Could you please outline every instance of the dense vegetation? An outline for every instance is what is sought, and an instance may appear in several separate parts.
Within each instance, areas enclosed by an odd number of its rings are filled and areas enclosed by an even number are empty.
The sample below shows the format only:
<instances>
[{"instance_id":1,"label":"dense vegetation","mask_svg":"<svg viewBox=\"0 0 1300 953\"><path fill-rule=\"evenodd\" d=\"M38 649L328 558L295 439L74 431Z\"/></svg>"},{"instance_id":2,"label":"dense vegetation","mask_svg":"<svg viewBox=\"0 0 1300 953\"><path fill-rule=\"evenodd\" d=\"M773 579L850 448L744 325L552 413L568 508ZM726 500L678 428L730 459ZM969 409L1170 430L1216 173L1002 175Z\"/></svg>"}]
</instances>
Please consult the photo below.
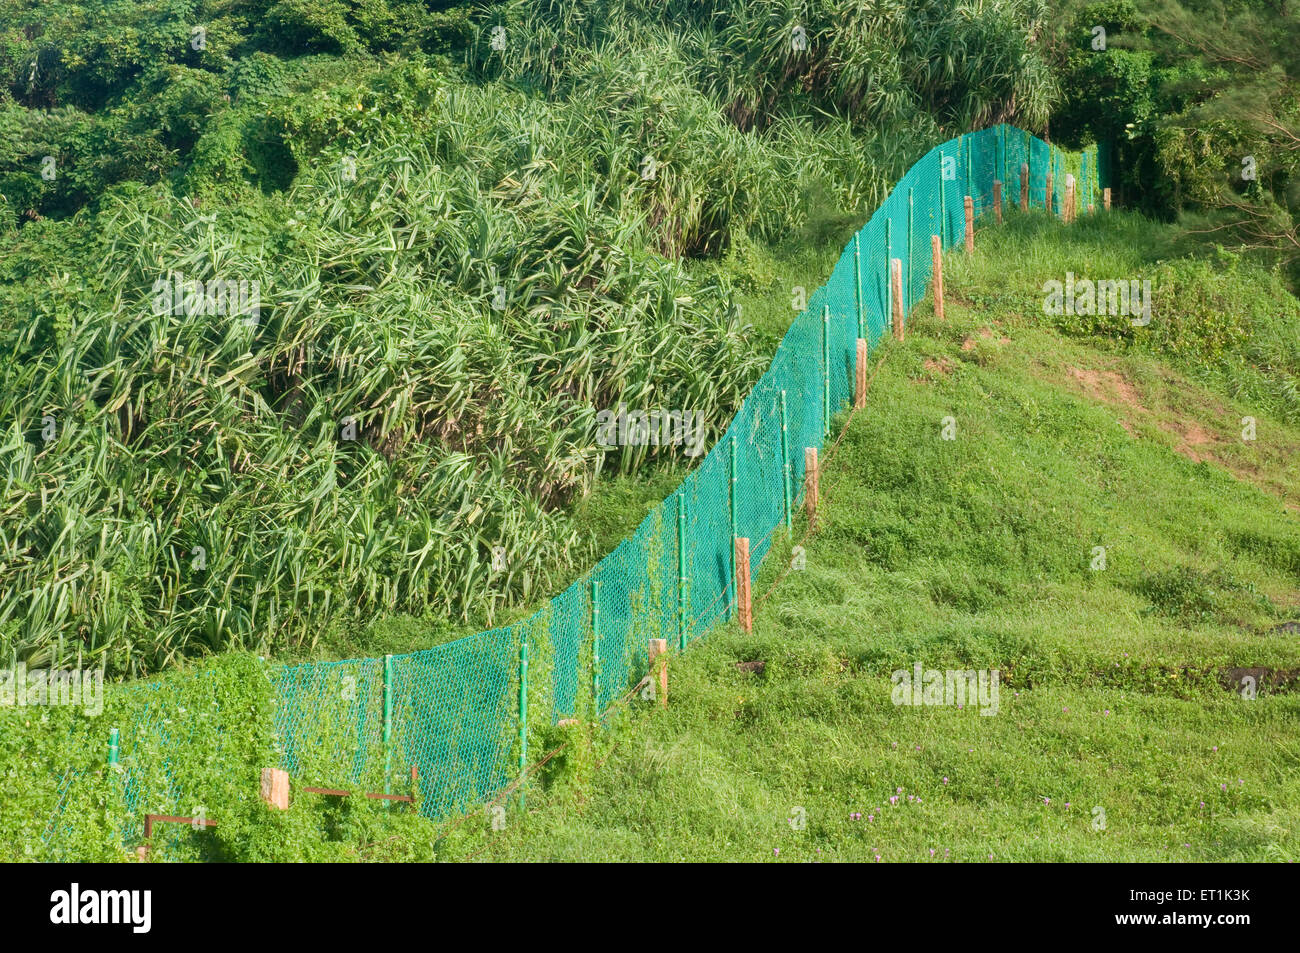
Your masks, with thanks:
<instances>
[{"instance_id":1,"label":"dense vegetation","mask_svg":"<svg viewBox=\"0 0 1300 953\"><path fill-rule=\"evenodd\" d=\"M1066 145L1097 140L1111 157L1110 174L1120 200L1169 221L1178 215L1206 241L1255 249L1266 259L1284 262L1292 286L1300 279L1300 232L1300 189L1298 185L1300 129L1300 11L1291 0L1078 0L1064 4L1054 23L1061 96L1052 119L1052 131ZM1097 26L1104 30L1105 51L1094 50Z\"/></svg>"},{"instance_id":2,"label":"dense vegetation","mask_svg":"<svg viewBox=\"0 0 1300 953\"><path fill-rule=\"evenodd\" d=\"M255 2L77 5L5 0L0 58L0 404L5 454L0 547L0 650L36 666L86 661L136 675L225 647L299 653L386 612L474 627L555 589L595 554L592 539L571 514L602 469L637 470L648 459L644 447L607 454L595 445L595 412L619 405L690 409L722 427L766 362L771 335L748 330L736 299L761 269L764 246L796 231L816 206L862 215L921 150L951 130L998 119L1042 123L1053 97L1037 38L1044 7L1022 0L972 5L959 17L922 1L874 11L814 3L798 22L783 4L502 4Z\"/></svg>"},{"instance_id":3,"label":"dense vegetation","mask_svg":"<svg viewBox=\"0 0 1300 953\"><path fill-rule=\"evenodd\" d=\"M1294 613L1300 554L1294 519L1300 412L1299 274L1295 5L1234 0L894 0L863 5L826 0L510 0L184 0L0 3L0 656L36 667L94 663L123 676L182 670L109 693L112 724L184 724L192 753L167 764L173 782L222 816L216 830L176 833L163 857L247 860L514 857L606 857L953 858L1292 858L1295 642L1273 628ZM288 814L268 812L250 792L278 754L264 659L408 650L520 615L613 545L692 463L675 450L597 446L595 413L619 405L700 410L715 436L761 371L791 314L791 289L818 287L850 234L918 155L948 135L1005 120L1074 147L1099 142L1119 201L1178 227L1118 214L1060 229L1036 213L982 234L974 261L952 258L948 323L919 318L873 384L873 413L855 418L828 480L823 528L750 637L719 631L674 664L675 702L667 716L634 712L609 735L579 725L531 789L535 814L493 832L476 816L444 829L374 804L299 798ZM60 708L0 711L0 849L7 857L117 859L139 838L112 771L71 729L81 713ZM888 672L921 655L927 664L1001 667L1009 711L996 720L889 705ZM1041 283L1068 272L1153 278L1155 322L1042 315ZM1228 669L1266 665L1276 679L1250 703L1225 690ZM900 787L920 801L885 820L883 804ZM962 437L946 445L932 431L951 413ZM1094 803L1109 811L1113 835L1090 827ZM786 568L783 538L758 589ZM1109 569L1089 568L1094 545L1108 547ZM1237 440L1244 416L1256 421L1258 440ZM328 758L302 770L328 780Z\"/></svg>"},{"instance_id":4,"label":"dense vegetation","mask_svg":"<svg viewBox=\"0 0 1300 953\"><path fill-rule=\"evenodd\" d=\"M101 725L183 717L190 744L167 762L175 784L219 826L199 833L179 827L157 842L155 859L300 860L932 860L1296 860L1296 722L1300 661L1293 634L1282 627L1300 604L1300 491L1295 472L1300 422L1264 388L1238 393L1178 341L1116 327L1069 328L1042 314L1042 281L1075 268L1098 274L1143 273L1163 258L1179 277L1185 312L1154 305L1152 330L1181 317L1212 330L1224 288L1260 304L1241 316L1249 338L1269 339L1296 321L1295 305L1273 276L1241 263L1226 278L1174 253L1178 232L1123 213L1062 227L1036 212L981 231L975 257L948 254L946 321L922 303L911 317L907 342L883 352L866 411L852 418L823 478L824 506L814 535L800 518L790 538L782 531L754 589L763 599L752 635L725 624L672 661L669 710L638 699L613 711L610 732L582 724L537 733L538 752L565 745L529 782L527 814L510 798L503 816L481 808L433 823L359 799L339 801L298 792L288 813L269 810L255 796L259 768L276 758L267 667L247 653L227 653L213 663L111 693ZM46 830L58 778L0 773L0 853L35 859L121 859L139 840L138 821L120 811L119 777L70 733L77 711L1 712L0 764L26 758L81 771L53 830ZM901 708L891 704L891 673L920 661L928 668L997 668L1002 676L997 718L951 707ZM326 757L302 766L310 782L344 784L347 770ZM1241 693L1240 668L1260 675L1257 698ZM1245 363L1250 351L1229 342L1219 359ZM1257 440L1241 439L1240 418L1257 418ZM804 546L802 568L790 570L793 544ZM940 437L946 417L956 420L955 440Z\"/></svg>"}]
</instances>

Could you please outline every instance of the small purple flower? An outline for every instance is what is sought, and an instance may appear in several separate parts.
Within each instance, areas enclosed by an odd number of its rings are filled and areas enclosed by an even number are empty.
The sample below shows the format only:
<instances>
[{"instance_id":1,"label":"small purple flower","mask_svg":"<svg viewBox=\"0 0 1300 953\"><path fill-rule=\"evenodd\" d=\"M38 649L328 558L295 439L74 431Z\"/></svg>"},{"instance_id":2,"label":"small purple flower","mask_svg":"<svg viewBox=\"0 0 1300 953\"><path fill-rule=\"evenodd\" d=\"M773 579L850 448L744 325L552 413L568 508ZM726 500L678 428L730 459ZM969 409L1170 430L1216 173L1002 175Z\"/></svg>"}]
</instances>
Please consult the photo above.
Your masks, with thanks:
<instances>
[{"instance_id":1,"label":"small purple flower","mask_svg":"<svg viewBox=\"0 0 1300 953\"><path fill-rule=\"evenodd\" d=\"M949 783L949 778L945 776L944 778L943 776L943 782L945 785Z\"/></svg>"},{"instance_id":2,"label":"small purple flower","mask_svg":"<svg viewBox=\"0 0 1300 953\"><path fill-rule=\"evenodd\" d=\"M1104 715L1108 716L1110 715L1110 711L1111 710L1107 709L1104 711Z\"/></svg>"},{"instance_id":3,"label":"small purple flower","mask_svg":"<svg viewBox=\"0 0 1300 953\"><path fill-rule=\"evenodd\" d=\"M779 855L779 848L774 848L773 852L775 857Z\"/></svg>"},{"instance_id":4,"label":"small purple flower","mask_svg":"<svg viewBox=\"0 0 1300 953\"><path fill-rule=\"evenodd\" d=\"M896 805L898 800L897 796L891 796L889 799L891 805Z\"/></svg>"},{"instance_id":5,"label":"small purple flower","mask_svg":"<svg viewBox=\"0 0 1300 953\"><path fill-rule=\"evenodd\" d=\"M934 858L935 853L935 849L931 848L930 851L930 856Z\"/></svg>"},{"instance_id":6,"label":"small purple flower","mask_svg":"<svg viewBox=\"0 0 1300 953\"><path fill-rule=\"evenodd\" d=\"M874 814L869 814L867 818L869 822L874 821Z\"/></svg>"},{"instance_id":7,"label":"small purple flower","mask_svg":"<svg viewBox=\"0 0 1300 953\"><path fill-rule=\"evenodd\" d=\"M1050 804L1050 798L1044 797L1044 804Z\"/></svg>"},{"instance_id":8,"label":"small purple flower","mask_svg":"<svg viewBox=\"0 0 1300 953\"><path fill-rule=\"evenodd\" d=\"M904 788L900 787L896 787L896 793L899 794L903 793Z\"/></svg>"}]
</instances>

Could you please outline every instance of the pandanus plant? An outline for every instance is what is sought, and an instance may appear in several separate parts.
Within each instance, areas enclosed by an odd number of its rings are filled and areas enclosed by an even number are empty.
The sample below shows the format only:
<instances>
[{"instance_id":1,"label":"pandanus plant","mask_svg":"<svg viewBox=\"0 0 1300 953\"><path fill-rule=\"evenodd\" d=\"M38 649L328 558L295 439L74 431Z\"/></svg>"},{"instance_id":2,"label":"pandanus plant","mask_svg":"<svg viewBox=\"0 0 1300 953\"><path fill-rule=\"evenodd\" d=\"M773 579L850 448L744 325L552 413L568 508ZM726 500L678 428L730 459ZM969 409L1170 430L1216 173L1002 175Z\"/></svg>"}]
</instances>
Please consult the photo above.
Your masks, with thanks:
<instances>
[{"instance_id":1,"label":"pandanus plant","mask_svg":"<svg viewBox=\"0 0 1300 953\"><path fill-rule=\"evenodd\" d=\"M719 225L706 230L693 193L670 190L647 202L631 159L643 148L639 129L611 121L598 163L570 138L583 128L581 110L461 86L415 129L397 117L307 163L283 203L292 215L267 233L248 229L237 210L206 214L159 191L129 190L109 198L87 233L77 278L49 274L38 253L18 267L27 277L4 287L0 491L0 632L5 652L34 664L103 664L112 671L142 675L189 656L236 646L264 652L309 647L328 626L394 610L448 614L483 625L569 581L595 554L562 505L588 488L607 456L594 445L594 413L621 402L699 411L716 431L728 421L766 361L749 349L723 287L698 280L655 249L726 241ZM261 308L257 315L155 307L155 282L179 274L186 282L257 281ZM613 458L625 470L644 464L655 448L634 447ZM338 172L344 150L356 158L356 179ZM656 201L669 211L659 231L649 220Z\"/></svg>"}]
</instances>

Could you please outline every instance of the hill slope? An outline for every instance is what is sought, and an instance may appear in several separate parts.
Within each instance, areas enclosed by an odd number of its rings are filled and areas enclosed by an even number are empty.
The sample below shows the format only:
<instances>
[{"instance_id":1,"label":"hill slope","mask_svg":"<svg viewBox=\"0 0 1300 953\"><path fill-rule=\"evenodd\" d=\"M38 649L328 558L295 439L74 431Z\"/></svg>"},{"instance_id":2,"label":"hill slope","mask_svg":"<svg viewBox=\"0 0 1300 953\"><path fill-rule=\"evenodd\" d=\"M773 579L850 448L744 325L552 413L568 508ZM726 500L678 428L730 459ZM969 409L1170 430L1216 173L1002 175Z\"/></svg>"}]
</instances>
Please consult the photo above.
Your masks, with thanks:
<instances>
[{"instance_id":1,"label":"hill slope","mask_svg":"<svg viewBox=\"0 0 1300 953\"><path fill-rule=\"evenodd\" d=\"M1264 275L1186 260L1158 263L1176 234L1121 215L1067 229L1032 216L981 234L976 258L950 255L946 321L919 308L906 343L890 347L823 480L826 499L818 531L805 542L805 569L788 571L790 543L765 566L754 593L767 593L750 636L725 627L673 662L669 710L638 704L609 741L588 752L579 733L530 789L526 820L513 811L501 831L472 816L444 839L442 856L486 859L905 860L1294 860L1300 852L1299 643L1281 624L1300 615L1299 431L1285 398L1285 355L1259 361L1271 333L1295 326L1290 306ZM1042 283L1069 270L1094 277L1154 276L1157 288L1152 325L1132 332L1052 319L1041 314ZM997 668L1001 682L997 716L981 717L977 705L906 707L891 703L892 671ZM1214 316L1198 308L1214 294L1233 298L1226 313L1245 328L1210 355L1175 341ZM1242 697L1243 673L1258 678L1258 696ZM1255 417L1256 440L1241 440L1243 417ZM955 424L955 440L941 438L947 417Z\"/></svg>"}]
</instances>

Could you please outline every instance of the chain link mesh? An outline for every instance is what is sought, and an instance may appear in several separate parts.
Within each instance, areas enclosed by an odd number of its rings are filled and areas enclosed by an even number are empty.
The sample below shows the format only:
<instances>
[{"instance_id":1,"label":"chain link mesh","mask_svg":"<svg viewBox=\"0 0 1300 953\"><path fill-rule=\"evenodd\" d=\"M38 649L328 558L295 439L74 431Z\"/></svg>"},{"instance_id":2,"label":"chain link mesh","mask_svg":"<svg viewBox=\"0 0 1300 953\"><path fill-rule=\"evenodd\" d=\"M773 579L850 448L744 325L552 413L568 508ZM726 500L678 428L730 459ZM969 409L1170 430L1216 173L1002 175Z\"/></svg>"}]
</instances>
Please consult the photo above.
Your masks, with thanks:
<instances>
[{"instance_id":1,"label":"chain link mesh","mask_svg":"<svg viewBox=\"0 0 1300 953\"><path fill-rule=\"evenodd\" d=\"M1052 210L1061 212L1067 170L1078 178L1078 208L1084 213L1100 191L1096 150L1069 156L1015 127L999 125L939 144L915 163L846 248L828 280L786 332L770 365L715 446L675 491L617 548L541 610L521 622L410 654L390 657L391 734L384 744L385 659L375 658L300 664L268 672L277 702L273 726L282 768L311 784L344 783L353 786L395 784L418 767L420 808L428 817L482 804L516 777L520 763L520 654L526 639L529 659L527 689L529 733L565 718L602 713L647 671L647 640L664 637L672 648L689 644L733 612L735 598L733 533L751 540L751 565L755 573L785 523L785 469L789 467L790 507L795 512L804 497L805 447L823 447L832 414L853 400L857 338L875 350L891 324L890 259L901 260L906 312L926 295L931 276L931 235L940 234L944 248L964 242L964 197L969 193L977 217L992 212L993 180L1001 180L1004 205L1018 203L1021 163L1028 163L1031 206L1044 207L1048 167L1052 168ZM166 807L183 812L187 794L171 772L168 752L187 741L185 724L172 707L181 696L170 690L142 707L134 724L122 732L121 800L127 817L123 840L139 839L142 812ZM70 791L87 771L70 768L51 780L55 800L43 838L53 860ZM679 552L678 520L685 511L685 552ZM781 409L783 394L786 410L783 459ZM599 583L598 613L592 584ZM115 690L150 692L149 686Z\"/></svg>"}]
</instances>

